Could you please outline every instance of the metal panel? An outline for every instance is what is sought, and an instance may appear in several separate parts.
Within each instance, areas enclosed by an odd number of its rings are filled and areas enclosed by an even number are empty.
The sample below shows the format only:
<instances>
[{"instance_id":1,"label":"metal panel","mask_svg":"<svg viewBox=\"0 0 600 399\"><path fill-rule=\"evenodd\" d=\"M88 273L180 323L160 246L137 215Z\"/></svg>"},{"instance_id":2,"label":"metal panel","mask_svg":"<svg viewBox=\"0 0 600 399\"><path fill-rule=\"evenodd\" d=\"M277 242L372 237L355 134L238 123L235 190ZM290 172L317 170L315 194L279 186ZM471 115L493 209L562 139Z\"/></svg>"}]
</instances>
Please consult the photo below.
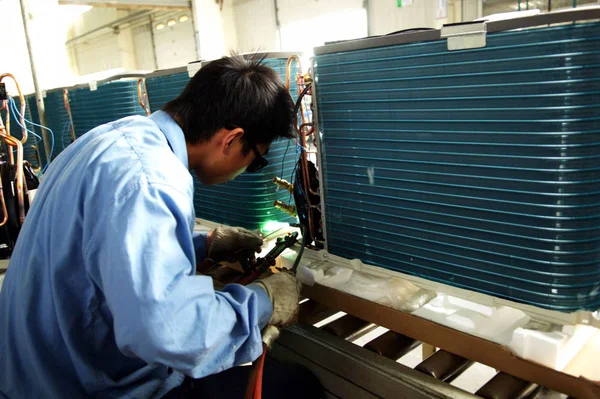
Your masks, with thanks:
<instances>
[{"instance_id":1,"label":"metal panel","mask_svg":"<svg viewBox=\"0 0 600 399\"><path fill-rule=\"evenodd\" d=\"M72 112L76 135L79 137L94 128L103 124L114 121L127 116L136 115L146 115L138 101L137 86L137 79L126 79L103 83L98 84L97 89L92 91L89 87L84 86L69 90L69 99Z\"/></svg>"},{"instance_id":2,"label":"metal panel","mask_svg":"<svg viewBox=\"0 0 600 399\"><path fill-rule=\"evenodd\" d=\"M326 390L336 396L343 398L373 397L384 398L475 398L475 396L455 387L443 383L400 364L330 335L311 326L293 326L282 331L280 336L269 353L275 359L303 364L316 374Z\"/></svg>"},{"instance_id":3,"label":"metal panel","mask_svg":"<svg viewBox=\"0 0 600 399\"><path fill-rule=\"evenodd\" d=\"M563 312L599 308L600 212L600 95L600 23L579 24L488 34L486 48L448 52L445 41L406 43L316 56L320 129L323 133L323 147L328 244L331 253L451 285Z\"/></svg>"},{"instance_id":4,"label":"metal panel","mask_svg":"<svg viewBox=\"0 0 600 399\"><path fill-rule=\"evenodd\" d=\"M340 42L315 48L314 53L318 55L358 50L372 48L392 46L402 44L432 41L440 39L440 30L419 28L414 30L410 29L394 34L378 36ZM486 24L488 33L500 32L509 30L580 21L588 21L594 19L600 19L600 9L574 9L571 10L553 13L543 14L531 17L516 18L491 22Z\"/></svg>"}]
</instances>

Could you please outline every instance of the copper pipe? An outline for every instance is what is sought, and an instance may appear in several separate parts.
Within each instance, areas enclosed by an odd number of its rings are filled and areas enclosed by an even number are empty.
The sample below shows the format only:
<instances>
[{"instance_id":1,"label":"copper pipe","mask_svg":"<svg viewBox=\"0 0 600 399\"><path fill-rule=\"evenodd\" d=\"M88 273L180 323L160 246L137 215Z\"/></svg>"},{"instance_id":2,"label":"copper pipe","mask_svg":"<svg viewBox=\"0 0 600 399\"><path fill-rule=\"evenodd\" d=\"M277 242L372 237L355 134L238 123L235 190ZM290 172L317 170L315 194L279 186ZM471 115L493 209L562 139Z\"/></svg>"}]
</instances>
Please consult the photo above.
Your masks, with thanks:
<instances>
[{"instance_id":1,"label":"copper pipe","mask_svg":"<svg viewBox=\"0 0 600 399\"><path fill-rule=\"evenodd\" d=\"M300 144L302 148L301 157L302 166L304 179L306 185L305 189L309 192L314 195L318 195L318 193L312 190L310 183L308 169L308 159L306 155L307 154L306 135L303 130L303 127L307 127L311 124L307 123L303 123L300 127L300 129L298 129L301 143ZM309 90L307 94L311 91Z\"/></svg>"},{"instance_id":2,"label":"copper pipe","mask_svg":"<svg viewBox=\"0 0 600 399\"><path fill-rule=\"evenodd\" d=\"M2 182L1 175L0 178L0 201L2 208L3 215L3 219L1 223L0 222L0 226L3 226L7 223L8 219L8 214L4 197ZM5 135L5 129L2 122L1 117L0 119L0 135ZM10 147L7 146L7 147L10 151Z\"/></svg>"},{"instance_id":3,"label":"copper pipe","mask_svg":"<svg viewBox=\"0 0 600 399\"><path fill-rule=\"evenodd\" d=\"M291 66L294 60L298 65L298 72L297 77L302 77L302 69L301 60L298 55L293 55L288 58L286 65L286 87L289 92L291 84ZM305 123L304 108L301 102L300 107L300 111L301 115L302 123ZM302 92L304 84L298 81L298 94L299 96Z\"/></svg>"},{"instance_id":4,"label":"copper pipe","mask_svg":"<svg viewBox=\"0 0 600 399\"><path fill-rule=\"evenodd\" d=\"M308 192L313 190L310 190L310 182L308 172L308 161L306 153L306 142L304 134L301 131L299 135L300 140L300 144L302 148L300 158L302 173L302 180L304 184L304 190L303 190L305 197L309 210L308 215L309 229L311 234L311 238L317 237L315 235L314 223L310 209L312 206Z\"/></svg>"},{"instance_id":5,"label":"copper pipe","mask_svg":"<svg viewBox=\"0 0 600 399\"><path fill-rule=\"evenodd\" d=\"M290 56L287 61L286 64L286 87L289 91L290 87L291 79L290 80L292 62L295 60L297 62L298 66L298 71L300 74L302 70L301 65L301 61L299 56L294 54L294 55Z\"/></svg>"},{"instance_id":6,"label":"copper pipe","mask_svg":"<svg viewBox=\"0 0 600 399\"><path fill-rule=\"evenodd\" d=\"M305 136L309 136L313 133L315 129L314 128L314 123L310 122L309 123L305 123L301 124L299 128L301 132L303 128L310 127L312 128L305 134Z\"/></svg>"},{"instance_id":7,"label":"copper pipe","mask_svg":"<svg viewBox=\"0 0 600 399\"><path fill-rule=\"evenodd\" d=\"M287 190L288 192L293 193L294 189L294 184L289 182L286 180L278 177L274 177L272 181L276 185L280 188L283 189Z\"/></svg>"},{"instance_id":8,"label":"copper pipe","mask_svg":"<svg viewBox=\"0 0 600 399\"><path fill-rule=\"evenodd\" d=\"M5 225L7 223L8 219L8 214L4 197L2 182L2 180L0 177L0 201L2 209L3 214L3 218L1 223L0 221L0 227Z\"/></svg>"},{"instance_id":9,"label":"copper pipe","mask_svg":"<svg viewBox=\"0 0 600 399\"><path fill-rule=\"evenodd\" d=\"M0 111L6 109L7 111L7 118L6 125L4 124L0 114L0 132L2 135L6 135L10 136L10 130L9 132L10 124L10 111L7 106L8 101L3 101L2 106L0 109ZM14 163L14 156L12 150L7 145L7 151L9 155L9 164L13 165Z\"/></svg>"},{"instance_id":10,"label":"copper pipe","mask_svg":"<svg viewBox=\"0 0 600 399\"><path fill-rule=\"evenodd\" d=\"M145 112L147 117L151 114L150 109L148 105L147 93L145 85L144 79L139 79L137 83L138 99L140 105L141 105ZM143 85L143 90L142 88Z\"/></svg>"},{"instance_id":11,"label":"copper pipe","mask_svg":"<svg viewBox=\"0 0 600 399\"><path fill-rule=\"evenodd\" d=\"M305 126L306 127L310 125L306 120L305 113L305 108L302 101L303 99L303 92L306 85L302 76L301 61L298 55L291 55L286 62L286 87L289 91L291 84L291 78L290 80L292 62L295 61L298 63L299 72L297 76L298 88L298 92L300 104L299 110L301 115L301 124L298 128L297 114L294 115L294 125L298 135L300 144L302 148L300 159L302 172L302 179L305 186L303 191L305 195L305 199L309 207L308 217L309 227L311 238L316 238L313 218L310 210L313 206L310 201L309 192L315 195L318 195L310 188L310 181L308 171L308 165L306 141L306 136L303 131ZM305 94L311 95L311 91L309 88ZM309 136L314 131L314 127L309 132Z\"/></svg>"},{"instance_id":12,"label":"copper pipe","mask_svg":"<svg viewBox=\"0 0 600 399\"><path fill-rule=\"evenodd\" d=\"M26 104L24 97L20 89L20 87L17 81L13 75L9 73L5 73L0 76L0 83L5 77L11 78L14 82L18 92L19 98L21 104L20 111L21 117L20 115L20 120L22 128L22 134L21 143L23 144L27 143L28 135L24 119L25 114ZM7 118L7 131L10 136L9 123ZM10 113L10 107L7 108L7 113Z\"/></svg>"},{"instance_id":13,"label":"copper pipe","mask_svg":"<svg viewBox=\"0 0 600 399\"><path fill-rule=\"evenodd\" d=\"M17 196L19 211L19 219L21 226L24 222L25 218L24 195L23 190L23 147L21 141L20 141L9 135L4 134L0 134L0 137L5 140L9 147L9 152L13 152L12 151L9 146L17 147L16 177L16 182Z\"/></svg>"},{"instance_id":14,"label":"copper pipe","mask_svg":"<svg viewBox=\"0 0 600 399\"><path fill-rule=\"evenodd\" d=\"M77 139L74 127L73 119L68 95L68 90L64 88L63 93L63 99L64 105L68 115L70 123L70 130L73 142Z\"/></svg>"}]
</instances>

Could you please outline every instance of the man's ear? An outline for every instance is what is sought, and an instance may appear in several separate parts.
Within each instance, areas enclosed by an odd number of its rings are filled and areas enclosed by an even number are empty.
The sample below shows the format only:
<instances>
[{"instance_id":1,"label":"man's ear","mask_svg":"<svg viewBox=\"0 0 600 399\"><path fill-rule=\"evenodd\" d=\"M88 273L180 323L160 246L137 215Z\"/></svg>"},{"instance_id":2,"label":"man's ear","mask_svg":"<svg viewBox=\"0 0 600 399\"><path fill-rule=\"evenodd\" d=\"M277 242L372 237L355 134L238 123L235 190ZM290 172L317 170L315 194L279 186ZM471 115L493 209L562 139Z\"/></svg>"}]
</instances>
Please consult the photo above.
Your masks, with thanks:
<instances>
[{"instance_id":1,"label":"man's ear","mask_svg":"<svg viewBox=\"0 0 600 399\"><path fill-rule=\"evenodd\" d=\"M236 142L244 135L244 129L237 127L231 130L223 128L221 132L219 132L223 135L222 144L222 151L227 154L233 147Z\"/></svg>"}]
</instances>

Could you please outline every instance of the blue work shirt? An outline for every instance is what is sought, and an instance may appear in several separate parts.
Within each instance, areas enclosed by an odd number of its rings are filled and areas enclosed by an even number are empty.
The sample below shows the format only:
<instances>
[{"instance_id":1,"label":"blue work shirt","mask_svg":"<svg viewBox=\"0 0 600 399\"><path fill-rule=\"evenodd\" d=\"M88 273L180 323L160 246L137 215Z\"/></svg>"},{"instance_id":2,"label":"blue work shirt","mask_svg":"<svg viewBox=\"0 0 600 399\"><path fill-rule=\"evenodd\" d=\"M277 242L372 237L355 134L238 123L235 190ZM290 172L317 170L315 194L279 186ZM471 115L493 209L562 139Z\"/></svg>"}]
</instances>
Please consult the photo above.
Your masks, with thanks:
<instances>
[{"instance_id":1,"label":"blue work shirt","mask_svg":"<svg viewBox=\"0 0 600 399\"><path fill-rule=\"evenodd\" d=\"M229 285L221 292L214 292L211 277L195 276L196 255L205 256L206 236L194 236L193 180L189 171L185 139L182 130L167 113L159 111L149 117L133 116L94 129L75 141L50 165L20 233L0 295L0 392L11 398L39 398L114 397L141 398L160 397L183 382L184 375L200 378L255 359L262 351L260 330L265 326L272 312L272 305L266 292L258 286Z\"/></svg>"}]
</instances>

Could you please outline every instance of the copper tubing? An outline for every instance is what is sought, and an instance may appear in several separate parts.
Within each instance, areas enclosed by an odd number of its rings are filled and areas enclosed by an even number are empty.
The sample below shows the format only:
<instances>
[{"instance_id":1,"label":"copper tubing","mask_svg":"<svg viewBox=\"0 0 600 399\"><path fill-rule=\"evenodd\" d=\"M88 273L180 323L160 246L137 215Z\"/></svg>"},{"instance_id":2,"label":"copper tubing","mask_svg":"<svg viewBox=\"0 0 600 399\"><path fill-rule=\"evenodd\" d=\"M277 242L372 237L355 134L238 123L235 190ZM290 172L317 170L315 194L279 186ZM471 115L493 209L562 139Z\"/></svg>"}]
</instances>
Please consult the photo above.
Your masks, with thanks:
<instances>
[{"instance_id":1,"label":"copper tubing","mask_svg":"<svg viewBox=\"0 0 600 399\"><path fill-rule=\"evenodd\" d=\"M71 136L73 141L75 141L77 137L75 132L72 114L68 95L68 90L64 88L63 93L63 99L64 105L68 115L70 123L70 130Z\"/></svg>"},{"instance_id":2,"label":"copper tubing","mask_svg":"<svg viewBox=\"0 0 600 399\"><path fill-rule=\"evenodd\" d=\"M144 79L139 79L137 83L138 99L139 103L145 111L147 117L151 114L150 109L148 105L147 93L145 85Z\"/></svg>"},{"instance_id":3,"label":"copper tubing","mask_svg":"<svg viewBox=\"0 0 600 399\"><path fill-rule=\"evenodd\" d=\"M17 147L16 178L17 199L18 203L20 224L22 225L24 221L25 215L23 185L23 149L22 142L11 136L10 136L8 128L10 123L8 118L6 128L4 126L0 116L0 137L5 140L7 144L7 148L10 158L11 164L14 164L14 159L11 147ZM2 207L4 214L3 222L0 226L5 224L8 217L3 192L0 192ZM7 108L9 118L10 117L9 110L7 106L7 102L4 102L2 109ZM0 75L2 78L6 75Z\"/></svg>"},{"instance_id":4,"label":"copper tubing","mask_svg":"<svg viewBox=\"0 0 600 399\"><path fill-rule=\"evenodd\" d=\"M17 89L21 106L20 109L20 120L22 128L22 134L21 143L23 144L27 143L28 135L24 119L26 105L24 97L21 92L20 87L17 81L13 75L9 73L5 73L0 76L0 82L7 77L11 78L14 82ZM6 129L6 133L10 136L10 129L9 131L10 125L9 118L7 118ZM10 114L10 107L7 107L7 114Z\"/></svg>"},{"instance_id":5,"label":"copper tubing","mask_svg":"<svg viewBox=\"0 0 600 399\"><path fill-rule=\"evenodd\" d=\"M298 69L300 73L302 70L300 57L297 55L293 55L288 58L288 59L286 63L286 87L289 92L291 80L290 78L291 72L291 66L294 60L295 61L296 61L298 65Z\"/></svg>"},{"instance_id":6,"label":"copper tubing","mask_svg":"<svg viewBox=\"0 0 600 399\"><path fill-rule=\"evenodd\" d=\"M1 223L0 221L0 227L5 225L7 223L8 219L8 214L4 197L2 182L2 180L0 177L0 199L1 207L3 214L3 218ZM0 135L4 135L5 134L5 130L3 125L2 124L1 117L0 119ZM7 148L10 150L10 147Z\"/></svg>"},{"instance_id":7,"label":"copper tubing","mask_svg":"<svg viewBox=\"0 0 600 399\"><path fill-rule=\"evenodd\" d=\"M305 136L309 136L314 133L315 128L314 127L314 123L304 123L300 125L299 129L301 132L304 128L309 127L310 127L310 129L305 135Z\"/></svg>"},{"instance_id":8,"label":"copper tubing","mask_svg":"<svg viewBox=\"0 0 600 399\"><path fill-rule=\"evenodd\" d=\"M293 55L288 58L286 65L286 87L289 92L291 85L291 67L293 62L296 61L298 65L298 75L296 76L301 76L302 71L301 58L297 55ZM302 123L306 123L304 113L304 108L301 102L300 106L300 110ZM301 82L298 82L298 96L302 93L303 88ZM298 115L293 116L296 118Z\"/></svg>"},{"instance_id":9,"label":"copper tubing","mask_svg":"<svg viewBox=\"0 0 600 399\"><path fill-rule=\"evenodd\" d=\"M308 170L308 164L306 140L306 136L312 134L314 131L314 127L306 121L305 110L302 100L304 88L306 85L302 76L302 70L300 57L297 55L291 55L286 62L286 87L289 91L291 84L291 65L295 60L298 64L298 92L300 104L299 110L301 115L301 122L300 127L298 127L297 114L294 115L295 125L300 145L302 148L300 159L302 172L302 179L305 185L304 190L305 198L309 208L308 217L309 227L311 238L316 238L314 222L311 209L313 206L310 201L309 194L318 195L317 192L313 191L310 186L310 182ZM304 129L309 126L312 126L307 135L304 133ZM311 95L310 87L304 94Z\"/></svg>"},{"instance_id":10,"label":"copper tubing","mask_svg":"<svg viewBox=\"0 0 600 399\"><path fill-rule=\"evenodd\" d=\"M5 225L7 223L8 219L8 214L4 197L2 182L1 177L0 179L0 201L2 209L3 217L2 222L0 222L0 227Z\"/></svg>"},{"instance_id":11,"label":"copper tubing","mask_svg":"<svg viewBox=\"0 0 600 399\"><path fill-rule=\"evenodd\" d=\"M305 188L309 192L314 195L318 195L319 194L311 189L308 170L308 159L306 154L307 150L306 139L307 134L304 133L304 128L309 126L311 124L303 123L298 130L300 138L300 145L302 146L301 159L304 179L306 187ZM309 132L310 135L314 130L314 124ZM311 92L310 88L306 94L310 94ZM309 206L311 205L309 201Z\"/></svg>"},{"instance_id":12,"label":"copper tubing","mask_svg":"<svg viewBox=\"0 0 600 399\"><path fill-rule=\"evenodd\" d=\"M6 124L4 124L0 114L0 134L4 136L8 135L9 137L10 135L10 130L9 132L10 124L10 110L7 105L9 101L3 101L2 108L1 106L0 111L6 109L7 111L7 117ZM12 166L14 163L14 156L12 150L11 151L9 147L7 147L7 151L9 155L9 162Z\"/></svg>"},{"instance_id":13,"label":"copper tubing","mask_svg":"<svg viewBox=\"0 0 600 399\"><path fill-rule=\"evenodd\" d=\"M280 188L283 189L287 190L288 192L293 193L294 189L294 184L289 182L286 180L278 177L274 177L272 181L276 185Z\"/></svg>"},{"instance_id":14,"label":"copper tubing","mask_svg":"<svg viewBox=\"0 0 600 399\"><path fill-rule=\"evenodd\" d=\"M9 152L13 152L12 151L9 146L17 147L16 175L16 184L17 196L19 212L19 219L21 226L24 222L25 218L24 195L23 188L23 147L21 141L20 141L9 135L0 132L0 137L5 140L9 147Z\"/></svg>"},{"instance_id":15,"label":"copper tubing","mask_svg":"<svg viewBox=\"0 0 600 399\"><path fill-rule=\"evenodd\" d=\"M313 192L310 188L310 183L308 171L308 161L306 151L306 138L302 132L300 132L300 144L302 148L300 158L302 173L304 185L304 192L306 201L309 209L308 214L309 230L312 238L316 237L315 232L314 223L311 210L312 206L308 192L309 191Z\"/></svg>"}]
</instances>

